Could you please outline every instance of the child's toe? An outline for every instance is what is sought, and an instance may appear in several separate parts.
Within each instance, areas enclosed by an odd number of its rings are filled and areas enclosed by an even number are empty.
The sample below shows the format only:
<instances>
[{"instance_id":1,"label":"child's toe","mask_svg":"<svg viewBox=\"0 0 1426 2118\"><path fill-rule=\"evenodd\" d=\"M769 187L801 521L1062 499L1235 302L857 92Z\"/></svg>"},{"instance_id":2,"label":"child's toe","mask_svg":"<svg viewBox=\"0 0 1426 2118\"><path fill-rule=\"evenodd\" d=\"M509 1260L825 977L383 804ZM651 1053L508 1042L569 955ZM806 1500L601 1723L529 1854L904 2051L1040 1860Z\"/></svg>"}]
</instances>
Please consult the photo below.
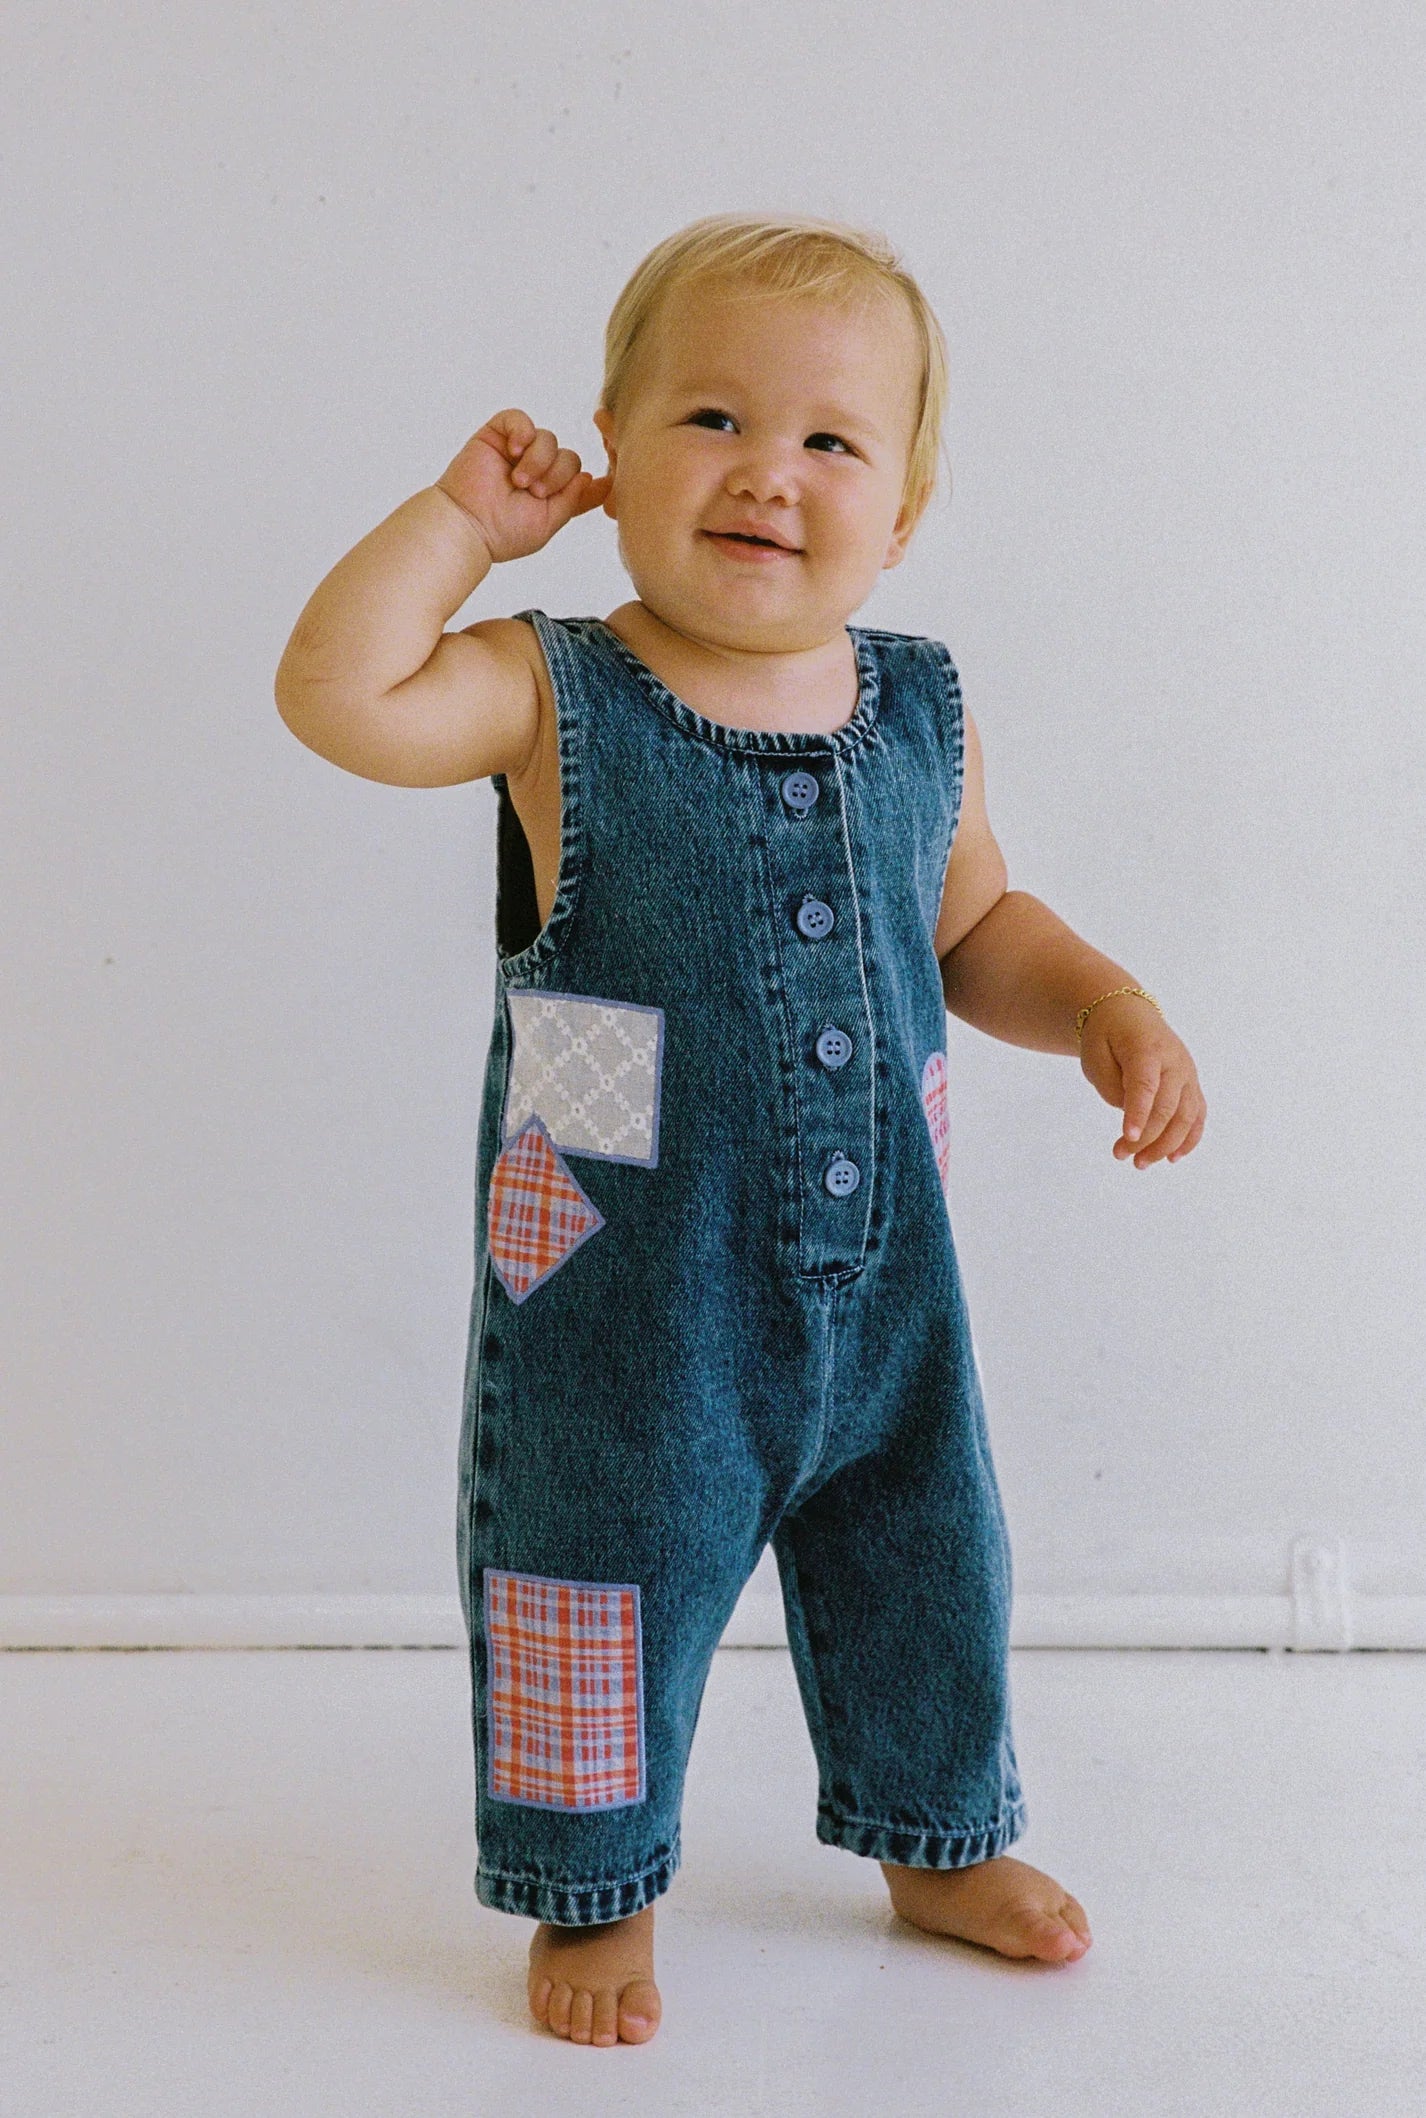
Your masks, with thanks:
<instances>
[{"instance_id":1,"label":"child's toe","mask_svg":"<svg viewBox=\"0 0 1426 2118\"><path fill-rule=\"evenodd\" d=\"M625 2041L642 2042L653 2036L658 2026L661 2014L661 2002L657 1987L652 1981L636 1980L624 1986L619 1998L618 2023L620 2037Z\"/></svg>"},{"instance_id":2,"label":"child's toe","mask_svg":"<svg viewBox=\"0 0 1426 2118\"><path fill-rule=\"evenodd\" d=\"M1088 1947L1092 1940L1088 1919L1083 1907L1071 1895L1066 1897L1060 1909L1060 1916L1072 1929L1083 1944Z\"/></svg>"},{"instance_id":3,"label":"child's toe","mask_svg":"<svg viewBox=\"0 0 1426 2118\"><path fill-rule=\"evenodd\" d=\"M595 1993L592 2024L592 2042L597 2045L612 2045L618 2041L618 2018L619 2004L617 1992L611 1987L602 1987Z\"/></svg>"},{"instance_id":4,"label":"child's toe","mask_svg":"<svg viewBox=\"0 0 1426 2118\"><path fill-rule=\"evenodd\" d=\"M586 2043L591 2042L594 2007L594 1993L588 1989L575 1989L570 2011L569 2034L572 2041Z\"/></svg>"},{"instance_id":5,"label":"child's toe","mask_svg":"<svg viewBox=\"0 0 1426 2118\"><path fill-rule=\"evenodd\" d=\"M1081 1954L1083 1946L1080 1937L1058 1914L1042 1913L1032 1917L1028 1925L1027 1939L1031 1953L1043 1960L1058 1961Z\"/></svg>"},{"instance_id":6,"label":"child's toe","mask_svg":"<svg viewBox=\"0 0 1426 2118\"><path fill-rule=\"evenodd\" d=\"M573 1989L566 1983L555 1983L552 1989L549 2001L547 2019L549 2027L559 2035L567 2037L570 2032L570 2022L573 1999Z\"/></svg>"}]
</instances>

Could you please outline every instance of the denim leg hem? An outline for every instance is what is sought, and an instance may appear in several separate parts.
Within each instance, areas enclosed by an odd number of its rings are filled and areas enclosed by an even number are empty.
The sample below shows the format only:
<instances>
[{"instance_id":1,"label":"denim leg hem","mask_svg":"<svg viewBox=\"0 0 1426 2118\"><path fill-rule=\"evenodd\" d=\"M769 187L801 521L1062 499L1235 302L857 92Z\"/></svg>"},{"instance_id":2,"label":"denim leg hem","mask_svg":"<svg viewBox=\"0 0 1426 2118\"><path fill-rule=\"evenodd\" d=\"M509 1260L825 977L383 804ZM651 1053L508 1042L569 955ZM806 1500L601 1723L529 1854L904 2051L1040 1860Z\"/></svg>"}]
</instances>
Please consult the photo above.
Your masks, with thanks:
<instances>
[{"instance_id":1,"label":"denim leg hem","mask_svg":"<svg viewBox=\"0 0 1426 2118\"><path fill-rule=\"evenodd\" d=\"M680 1864L681 1846L677 1838L671 1847L647 1867L627 1877L588 1883L571 1883L535 1875L476 1867L475 1890L478 1901L488 1907L558 1925L586 1926L630 1916L655 1901L668 1888Z\"/></svg>"},{"instance_id":2,"label":"denim leg hem","mask_svg":"<svg viewBox=\"0 0 1426 2118\"><path fill-rule=\"evenodd\" d=\"M903 1866L936 1869L953 1869L971 1866L999 1855L1024 1834L1028 1819L1023 1801L1017 1801L989 1824L944 1830L893 1825L845 1815L824 1801L818 1805L816 1832L818 1839L856 1854Z\"/></svg>"}]
</instances>

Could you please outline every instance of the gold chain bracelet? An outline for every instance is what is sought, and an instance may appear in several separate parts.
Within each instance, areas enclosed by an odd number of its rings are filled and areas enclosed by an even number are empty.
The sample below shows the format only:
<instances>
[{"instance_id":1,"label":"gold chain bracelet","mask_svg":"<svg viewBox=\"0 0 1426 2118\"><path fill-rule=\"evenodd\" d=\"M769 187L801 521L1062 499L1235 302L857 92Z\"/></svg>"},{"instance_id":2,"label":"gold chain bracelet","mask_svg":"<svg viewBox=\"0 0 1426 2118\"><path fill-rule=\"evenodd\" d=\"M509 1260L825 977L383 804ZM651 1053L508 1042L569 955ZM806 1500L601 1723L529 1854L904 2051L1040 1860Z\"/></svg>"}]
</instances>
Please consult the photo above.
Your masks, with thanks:
<instances>
[{"instance_id":1,"label":"gold chain bracelet","mask_svg":"<svg viewBox=\"0 0 1426 2118\"><path fill-rule=\"evenodd\" d=\"M1127 986L1102 995L1080 1010L1076 1018L1076 1040L1082 1042L1082 1032L1085 1021L1094 1006L1099 1005L1101 1001L1122 994L1130 994L1145 998L1156 1008L1162 1017L1163 1010L1156 998L1141 987Z\"/></svg>"}]
</instances>

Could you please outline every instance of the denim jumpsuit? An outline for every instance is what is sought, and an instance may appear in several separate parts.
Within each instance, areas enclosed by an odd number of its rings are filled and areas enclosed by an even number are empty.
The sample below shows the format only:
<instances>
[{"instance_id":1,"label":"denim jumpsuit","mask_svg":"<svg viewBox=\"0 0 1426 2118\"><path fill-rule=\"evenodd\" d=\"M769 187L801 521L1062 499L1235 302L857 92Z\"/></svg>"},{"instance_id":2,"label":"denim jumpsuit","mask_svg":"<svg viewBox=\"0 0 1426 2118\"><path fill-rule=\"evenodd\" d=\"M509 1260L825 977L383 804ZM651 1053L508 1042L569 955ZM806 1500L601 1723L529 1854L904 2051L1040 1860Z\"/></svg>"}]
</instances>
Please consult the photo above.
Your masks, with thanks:
<instances>
[{"instance_id":1,"label":"denim jumpsuit","mask_svg":"<svg viewBox=\"0 0 1426 2118\"><path fill-rule=\"evenodd\" d=\"M458 1568L471 1655L479 1902L571 1927L632 1915L666 1891L678 1867L684 1776L712 1655L766 1543L776 1552L791 1654L818 1768L817 1838L879 1861L946 1870L998 1855L1026 1828L1008 1713L1010 1553L947 1206L946 1014L933 937L962 792L963 717L957 672L939 640L851 626L859 696L853 717L831 734L740 729L707 719L673 694L602 621L532 612L557 704L562 810L557 894L541 928L527 840L498 774L497 984L477 1146L475 1274L459 1457Z\"/></svg>"}]
</instances>

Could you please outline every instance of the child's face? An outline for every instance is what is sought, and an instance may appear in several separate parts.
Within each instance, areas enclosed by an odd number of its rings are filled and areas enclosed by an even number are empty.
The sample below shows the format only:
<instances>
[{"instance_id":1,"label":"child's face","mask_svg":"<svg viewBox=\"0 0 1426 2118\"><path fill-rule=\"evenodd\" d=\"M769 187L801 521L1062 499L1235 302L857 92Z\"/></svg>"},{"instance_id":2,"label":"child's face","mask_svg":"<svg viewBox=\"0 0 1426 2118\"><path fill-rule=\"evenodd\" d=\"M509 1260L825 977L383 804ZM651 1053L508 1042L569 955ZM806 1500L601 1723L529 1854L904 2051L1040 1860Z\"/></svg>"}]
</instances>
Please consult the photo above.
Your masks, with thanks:
<instances>
[{"instance_id":1,"label":"child's face","mask_svg":"<svg viewBox=\"0 0 1426 2118\"><path fill-rule=\"evenodd\" d=\"M810 298L771 298L754 290L697 281L674 287L656 315L617 423L602 407L595 415L615 479L604 508L618 523L621 556L642 602L661 620L691 638L734 649L784 653L823 644L867 598L881 570L900 562L914 526L901 495L918 408L919 348L911 317L897 296L875 297L857 309ZM729 538L733 530L772 534L785 548L775 550Z\"/></svg>"}]
</instances>

